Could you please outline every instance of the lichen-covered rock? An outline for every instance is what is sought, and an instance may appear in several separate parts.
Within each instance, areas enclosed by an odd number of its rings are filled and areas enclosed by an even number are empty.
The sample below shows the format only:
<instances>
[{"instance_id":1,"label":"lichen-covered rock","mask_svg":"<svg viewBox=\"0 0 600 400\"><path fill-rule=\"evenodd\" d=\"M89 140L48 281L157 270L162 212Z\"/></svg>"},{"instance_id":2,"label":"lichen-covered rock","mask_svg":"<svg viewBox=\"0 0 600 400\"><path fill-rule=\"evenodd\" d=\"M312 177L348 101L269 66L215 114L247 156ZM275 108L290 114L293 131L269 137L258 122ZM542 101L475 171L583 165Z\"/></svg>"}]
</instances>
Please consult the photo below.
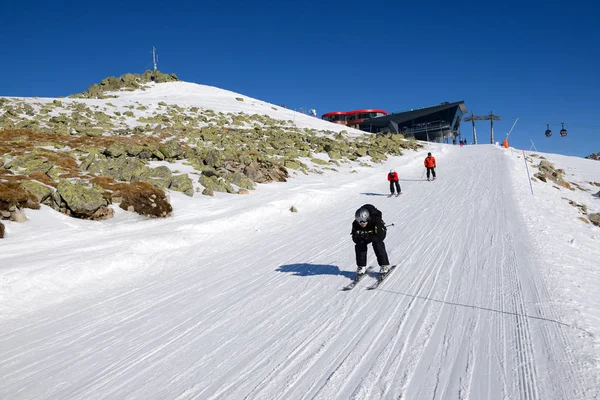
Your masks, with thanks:
<instances>
[{"instance_id":1,"label":"lichen-covered rock","mask_svg":"<svg viewBox=\"0 0 600 400\"><path fill-rule=\"evenodd\" d=\"M158 149L167 159L175 159L184 154L184 150L182 146L178 141L174 140L170 140L165 143L160 145Z\"/></svg>"},{"instance_id":2,"label":"lichen-covered rock","mask_svg":"<svg viewBox=\"0 0 600 400\"><path fill-rule=\"evenodd\" d=\"M260 160L258 161L254 161L244 168L244 173L248 178L257 183L278 182L286 182L289 175L287 170L285 167L278 165L266 160Z\"/></svg>"},{"instance_id":3,"label":"lichen-covered rock","mask_svg":"<svg viewBox=\"0 0 600 400\"><path fill-rule=\"evenodd\" d=\"M144 181L151 184L156 187L163 190L167 189L171 183L171 179L167 180L160 178L155 178L149 177L151 178L145 178Z\"/></svg>"},{"instance_id":4,"label":"lichen-covered rock","mask_svg":"<svg viewBox=\"0 0 600 400\"><path fill-rule=\"evenodd\" d=\"M137 158L129 157L125 157L120 163L118 169L119 171L117 179L128 182L138 181L138 180L142 181L151 174L151 170L146 166L144 162Z\"/></svg>"},{"instance_id":5,"label":"lichen-covered rock","mask_svg":"<svg viewBox=\"0 0 600 400\"><path fill-rule=\"evenodd\" d=\"M355 152L354 152L357 157L365 157L367 154L367 148L363 147L359 147L355 149Z\"/></svg>"},{"instance_id":6,"label":"lichen-covered rock","mask_svg":"<svg viewBox=\"0 0 600 400\"><path fill-rule=\"evenodd\" d=\"M146 147L133 143L125 145L124 144L125 152L129 155L135 157L137 157L145 148ZM149 158L151 157L146 157Z\"/></svg>"},{"instance_id":7,"label":"lichen-covered rock","mask_svg":"<svg viewBox=\"0 0 600 400\"><path fill-rule=\"evenodd\" d=\"M204 164L208 166L214 167L216 168L221 166L222 162L221 155L219 151L215 149L203 149L199 154L199 158L202 158Z\"/></svg>"},{"instance_id":8,"label":"lichen-covered rock","mask_svg":"<svg viewBox=\"0 0 600 400\"><path fill-rule=\"evenodd\" d=\"M36 198L39 203L41 203L53 193L54 189L36 181L30 180L25 180L20 183L21 187L33 194Z\"/></svg>"},{"instance_id":9,"label":"lichen-covered rock","mask_svg":"<svg viewBox=\"0 0 600 400\"><path fill-rule=\"evenodd\" d=\"M60 179L60 175L67 173L67 171L57 166L53 166L46 174L48 177L55 181L56 181ZM30 176L32 175L31 173Z\"/></svg>"},{"instance_id":10,"label":"lichen-covered rock","mask_svg":"<svg viewBox=\"0 0 600 400\"><path fill-rule=\"evenodd\" d=\"M107 201L104 197L104 189L97 185L93 184L89 186L83 181L72 183L66 180L62 180L57 187L57 191L60 195L62 199L66 204L72 215L79 218L89 218L101 207L107 205Z\"/></svg>"},{"instance_id":11,"label":"lichen-covered rock","mask_svg":"<svg viewBox=\"0 0 600 400\"><path fill-rule=\"evenodd\" d=\"M235 191L231 185L222 178L215 176L211 176L209 177L203 174L199 179L199 183L203 185L206 188L214 192L218 192L235 193Z\"/></svg>"},{"instance_id":12,"label":"lichen-covered rock","mask_svg":"<svg viewBox=\"0 0 600 400\"><path fill-rule=\"evenodd\" d=\"M176 175L172 176L171 181L171 185L170 183L169 189L181 192L193 198L193 183L187 174L182 174L180 175Z\"/></svg>"},{"instance_id":13,"label":"lichen-covered rock","mask_svg":"<svg viewBox=\"0 0 600 400\"><path fill-rule=\"evenodd\" d=\"M166 166L161 166L154 168L150 169L149 176L154 178L158 178L166 180L170 180L172 176L172 171Z\"/></svg>"},{"instance_id":14,"label":"lichen-covered rock","mask_svg":"<svg viewBox=\"0 0 600 400\"><path fill-rule=\"evenodd\" d=\"M104 152L107 156L115 158L120 156L123 154L127 153L127 149L125 145L118 143L112 143L106 148Z\"/></svg>"},{"instance_id":15,"label":"lichen-covered rock","mask_svg":"<svg viewBox=\"0 0 600 400\"><path fill-rule=\"evenodd\" d=\"M50 196L49 196L40 204L43 204L57 211L60 211L62 202L62 198L60 196L57 191L53 191Z\"/></svg>"},{"instance_id":16,"label":"lichen-covered rock","mask_svg":"<svg viewBox=\"0 0 600 400\"><path fill-rule=\"evenodd\" d=\"M337 160L342 158L341 153L340 151L336 150L332 150L327 153L330 158L334 160Z\"/></svg>"},{"instance_id":17,"label":"lichen-covered rock","mask_svg":"<svg viewBox=\"0 0 600 400\"><path fill-rule=\"evenodd\" d=\"M18 172L24 174L29 174L35 171L46 173L55 165L55 163L39 157L40 156L33 153L15 157L4 166L4 168L10 169Z\"/></svg>"},{"instance_id":18,"label":"lichen-covered rock","mask_svg":"<svg viewBox=\"0 0 600 400\"><path fill-rule=\"evenodd\" d=\"M228 180L233 184L241 188L250 190L254 190L254 182L241 173L235 172L228 176Z\"/></svg>"},{"instance_id":19,"label":"lichen-covered rock","mask_svg":"<svg viewBox=\"0 0 600 400\"><path fill-rule=\"evenodd\" d=\"M599 226L600 226L600 213L596 213L592 214L589 214L588 217L589 219L594 225Z\"/></svg>"},{"instance_id":20,"label":"lichen-covered rock","mask_svg":"<svg viewBox=\"0 0 600 400\"><path fill-rule=\"evenodd\" d=\"M284 166L287 168L297 170L299 170L305 165L300 162L300 161L292 159L288 159L284 161Z\"/></svg>"}]
</instances>

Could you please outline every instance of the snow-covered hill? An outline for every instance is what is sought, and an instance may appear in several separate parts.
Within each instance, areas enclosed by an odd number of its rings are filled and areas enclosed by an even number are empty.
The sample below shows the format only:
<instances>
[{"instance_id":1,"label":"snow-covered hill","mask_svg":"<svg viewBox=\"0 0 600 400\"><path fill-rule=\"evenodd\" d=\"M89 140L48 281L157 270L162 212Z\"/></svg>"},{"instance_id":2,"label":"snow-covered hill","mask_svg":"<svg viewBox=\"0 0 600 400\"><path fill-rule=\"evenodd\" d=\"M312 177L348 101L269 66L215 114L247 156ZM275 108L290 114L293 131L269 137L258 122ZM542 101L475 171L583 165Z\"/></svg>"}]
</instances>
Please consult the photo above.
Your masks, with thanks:
<instances>
[{"instance_id":1,"label":"snow-covered hill","mask_svg":"<svg viewBox=\"0 0 600 400\"><path fill-rule=\"evenodd\" d=\"M28 223L7 223L7 236L0 244L0 399L302 399L595 399L600 385L600 228L584 221L587 215L600 212L597 161L547 154L529 155L528 170L534 174L542 156L565 171L565 179L578 185L573 190L537 180L530 185L522 153L487 145L462 147L427 143L424 148L371 166L352 161L318 174L294 174L288 182L261 184L248 197L218 193L211 197L170 193L174 211L170 218L149 220L118 209L114 219L97 222L72 219L47 208L28 210ZM352 279L355 270L354 249L349 233L355 210L365 202L377 206L390 226L386 243L390 260L400 266L376 292L364 289L375 277L366 278L351 293L339 290ZM230 92L182 83L171 83L106 101L121 106L117 101L204 107L219 112L239 112L254 107L272 116L293 112ZM389 199L386 173L391 167L399 172L403 195ZM437 181L423 180L423 159L429 150L437 158ZM295 123L325 130L340 127L295 112ZM369 249L369 264L376 265L374 254Z\"/></svg>"},{"instance_id":2,"label":"snow-covered hill","mask_svg":"<svg viewBox=\"0 0 600 400\"><path fill-rule=\"evenodd\" d=\"M361 134L361 131L350 129L342 125L330 123L303 113L272 104L237 93L210 86L181 81L156 84L150 83L142 90L107 92L106 95L116 97L103 99L61 98L33 98L1 97L9 106L11 101L17 104L14 114L25 120L33 120L36 113L46 106L52 106L47 115L56 116L63 114L69 116L78 111L72 109L73 105L82 104L94 111L103 113L109 116L113 124L119 128L132 128L147 124L139 119L150 118L168 111L170 106L177 106L183 115L190 116L197 115L198 111L191 111L192 106L204 110L211 110L226 114L265 114L276 120L289 121L299 128L305 128L337 132L344 130L350 133ZM29 112L20 105L30 105L33 112ZM208 124L199 122L197 126L202 127ZM124 115L128 110L132 115ZM5 118L12 116L8 113Z\"/></svg>"}]
</instances>

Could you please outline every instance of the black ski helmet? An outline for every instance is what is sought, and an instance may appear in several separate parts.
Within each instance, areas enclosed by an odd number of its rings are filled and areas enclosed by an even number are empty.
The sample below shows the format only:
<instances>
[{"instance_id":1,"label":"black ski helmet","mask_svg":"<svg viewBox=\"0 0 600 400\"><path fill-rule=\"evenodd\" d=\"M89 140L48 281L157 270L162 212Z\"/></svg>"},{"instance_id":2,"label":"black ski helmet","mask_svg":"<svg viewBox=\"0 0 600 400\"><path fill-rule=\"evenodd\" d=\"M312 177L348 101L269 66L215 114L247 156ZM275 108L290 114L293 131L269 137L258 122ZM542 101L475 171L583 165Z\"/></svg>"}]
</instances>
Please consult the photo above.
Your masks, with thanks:
<instances>
[{"instance_id":1,"label":"black ski helmet","mask_svg":"<svg viewBox=\"0 0 600 400\"><path fill-rule=\"evenodd\" d=\"M431 156L432 155L431 152L428 152L428 156Z\"/></svg>"},{"instance_id":2,"label":"black ski helmet","mask_svg":"<svg viewBox=\"0 0 600 400\"><path fill-rule=\"evenodd\" d=\"M361 207L356 211L355 216L355 220L360 223L361 222L368 222L370 218L370 214L368 209L365 207Z\"/></svg>"}]
</instances>

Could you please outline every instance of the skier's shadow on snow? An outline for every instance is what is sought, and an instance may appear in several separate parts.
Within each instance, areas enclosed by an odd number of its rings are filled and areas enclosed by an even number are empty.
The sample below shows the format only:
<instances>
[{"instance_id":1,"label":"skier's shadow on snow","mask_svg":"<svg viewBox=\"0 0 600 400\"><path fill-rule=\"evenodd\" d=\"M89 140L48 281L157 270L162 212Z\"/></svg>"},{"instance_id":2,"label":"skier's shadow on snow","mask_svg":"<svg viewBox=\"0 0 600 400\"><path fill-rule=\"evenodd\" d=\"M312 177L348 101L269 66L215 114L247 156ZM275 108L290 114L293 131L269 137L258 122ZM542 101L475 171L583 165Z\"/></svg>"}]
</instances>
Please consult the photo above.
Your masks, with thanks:
<instances>
[{"instance_id":1,"label":"skier's shadow on snow","mask_svg":"<svg viewBox=\"0 0 600 400\"><path fill-rule=\"evenodd\" d=\"M338 266L335 265L319 264L301 263L299 264L289 264L280 266L277 270L279 272L290 273L295 276L331 275L336 276L340 275L353 280L355 273L354 271L341 271Z\"/></svg>"}]
</instances>

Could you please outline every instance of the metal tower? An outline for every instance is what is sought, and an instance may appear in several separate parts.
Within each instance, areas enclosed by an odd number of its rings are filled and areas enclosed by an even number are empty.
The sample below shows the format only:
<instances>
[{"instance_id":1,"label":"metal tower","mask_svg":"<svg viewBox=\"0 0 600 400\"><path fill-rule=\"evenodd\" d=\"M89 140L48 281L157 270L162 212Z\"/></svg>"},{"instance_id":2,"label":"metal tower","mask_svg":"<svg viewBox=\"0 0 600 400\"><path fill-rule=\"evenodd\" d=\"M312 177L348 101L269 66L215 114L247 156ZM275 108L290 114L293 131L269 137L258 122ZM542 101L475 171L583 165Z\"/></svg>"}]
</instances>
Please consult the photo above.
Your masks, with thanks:
<instances>
[{"instance_id":1,"label":"metal tower","mask_svg":"<svg viewBox=\"0 0 600 400\"><path fill-rule=\"evenodd\" d=\"M476 116L472 112L471 116L464 118L464 121L470 121L472 122L473 140L473 144L477 144L477 137L475 125L475 121L483 119L482 117Z\"/></svg>"},{"instance_id":2,"label":"metal tower","mask_svg":"<svg viewBox=\"0 0 600 400\"><path fill-rule=\"evenodd\" d=\"M486 116L482 117L477 117L477 119L486 120L490 120L490 143L494 145L494 141L493 122L495 120L501 120L500 116L493 115L492 110L490 110L490 114Z\"/></svg>"}]
</instances>

